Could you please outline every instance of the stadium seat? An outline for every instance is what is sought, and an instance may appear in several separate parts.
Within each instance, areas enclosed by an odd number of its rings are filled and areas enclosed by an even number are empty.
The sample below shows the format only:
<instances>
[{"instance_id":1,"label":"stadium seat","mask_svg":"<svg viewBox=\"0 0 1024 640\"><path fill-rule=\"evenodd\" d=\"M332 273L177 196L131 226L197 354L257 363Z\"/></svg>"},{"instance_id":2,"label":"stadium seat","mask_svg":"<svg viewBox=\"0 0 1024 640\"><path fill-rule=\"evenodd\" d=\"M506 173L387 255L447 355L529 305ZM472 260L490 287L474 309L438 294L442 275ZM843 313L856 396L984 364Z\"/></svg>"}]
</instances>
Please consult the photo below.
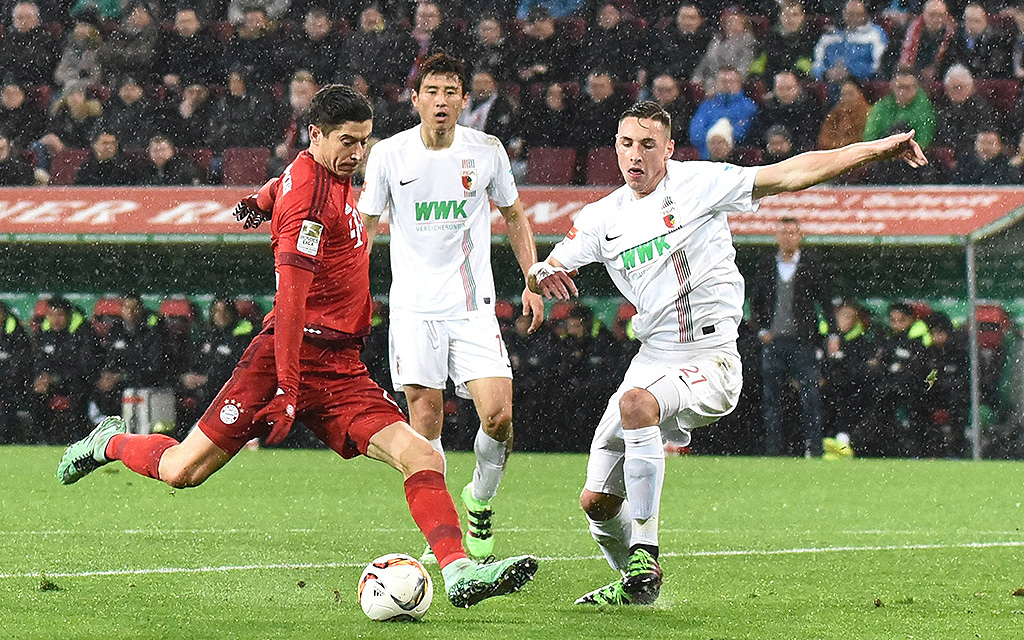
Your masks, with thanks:
<instances>
[{"instance_id":1,"label":"stadium seat","mask_svg":"<svg viewBox=\"0 0 1024 640\"><path fill-rule=\"evenodd\" d=\"M165 317L178 317L193 321L196 315L194 305L187 297L181 296L172 296L163 300L159 307L159 313Z\"/></svg>"},{"instance_id":2,"label":"stadium seat","mask_svg":"<svg viewBox=\"0 0 1024 640\"><path fill-rule=\"evenodd\" d=\"M570 310L579 303L566 301L556 301L551 307L548 316L548 320L553 323L562 321L567 317Z\"/></svg>"},{"instance_id":3,"label":"stadium seat","mask_svg":"<svg viewBox=\"0 0 1024 640\"><path fill-rule=\"evenodd\" d=\"M212 150L207 148L186 148L179 150L179 155L190 160L198 166L205 174L208 173L213 156Z\"/></svg>"},{"instance_id":4,"label":"stadium seat","mask_svg":"<svg viewBox=\"0 0 1024 640\"><path fill-rule=\"evenodd\" d=\"M261 147L251 148L230 148L225 150L223 158L223 185L261 185L267 180L267 168L270 157L269 149Z\"/></svg>"},{"instance_id":5,"label":"stadium seat","mask_svg":"<svg viewBox=\"0 0 1024 640\"><path fill-rule=\"evenodd\" d=\"M576 162L576 151L571 148L540 147L529 150L528 158L527 181L532 184L564 185L572 183L574 175Z\"/></svg>"},{"instance_id":6,"label":"stadium seat","mask_svg":"<svg viewBox=\"0 0 1024 640\"><path fill-rule=\"evenodd\" d=\"M737 147L734 151L736 163L742 166L756 166L762 164L763 159L763 155L761 150L755 147Z\"/></svg>"},{"instance_id":7,"label":"stadium seat","mask_svg":"<svg viewBox=\"0 0 1024 640\"><path fill-rule=\"evenodd\" d=\"M496 300L494 309L495 315L500 322L509 323L513 321L516 315L514 307L510 301L503 299Z\"/></svg>"},{"instance_id":8,"label":"stadium seat","mask_svg":"<svg viewBox=\"0 0 1024 640\"><path fill-rule=\"evenodd\" d=\"M948 174L950 174L956 169L957 163L953 149L948 147L933 146L928 149L927 155L931 158L938 164L938 166Z\"/></svg>"},{"instance_id":9,"label":"stadium seat","mask_svg":"<svg viewBox=\"0 0 1024 640\"><path fill-rule=\"evenodd\" d=\"M976 308L976 316L978 324L979 340L979 346L984 349L994 349L1000 346L1008 335L1013 329L1013 323L1007 311L999 304L978 304Z\"/></svg>"},{"instance_id":10,"label":"stadium seat","mask_svg":"<svg viewBox=\"0 0 1024 640\"><path fill-rule=\"evenodd\" d=\"M614 147L602 147L589 150L586 162L586 182L590 185L619 185L623 184L622 176L618 168L616 153Z\"/></svg>"},{"instance_id":11,"label":"stadium seat","mask_svg":"<svg viewBox=\"0 0 1024 640\"><path fill-rule=\"evenodd\" d=\"M976 94L988 101L997 112L1009 114L1013 112L1019 92L1019 85L1016 79L981 79L975 81Z\"/></svg>"},{"instance_id":12,"label":"stadium seat","mask_svg":"<svg viewBox=\"0 0 1024 640\"><path fill-rule=\"evenodd\" d=\"M50 184L64 186L73 184L79 168L90 155L90 151L86 149L67 149L56 152L51 159L50 171L51 175Z\"/></svg>"},{"instance_id":13,"label":"stadium seat","mask_svg":"<svg viewBox=\"0 0 1024 640\"><path fill-rule=\"evenodd\" d=\"M101 338L105 337L112 327L115 321L121 317L122 301L121 297L111 296L103 296L97 300L93 308L92 327L97 336Z\"/></svg>"},{"instance_id":14,"label":"stadium seat","mask_svg":"<svg viewBox=\"0 0 1024 640\"><path fill-rule=\"evenodd\" d=\"M699 151L697 148L689 146L677 146L674 151L672 157L673 160L682 161L695 161L700 159Z\"/></svg>"},{"instance_id":15,"label":"stadium seat","mask_svg":"<svg viewBox=\"0 0 1024 640\"><path fill-rule=\"evenodd\" d=\"M48 113L53 91L51 87L47 85L24 86L24 90L27 96L41 112Z\"/></svg>"},{"instance_id":16,"label":"stadium seat","mask_svg":"<svg viewBox=\"0 0 1024 640\"><path fill-rule=\"evenodd\" d=\"M890 89L890 85L888 81L884 80L871 80L862 83L863 92L868 102L874 104L889 93Z\"/></svg>"}]
</instances>

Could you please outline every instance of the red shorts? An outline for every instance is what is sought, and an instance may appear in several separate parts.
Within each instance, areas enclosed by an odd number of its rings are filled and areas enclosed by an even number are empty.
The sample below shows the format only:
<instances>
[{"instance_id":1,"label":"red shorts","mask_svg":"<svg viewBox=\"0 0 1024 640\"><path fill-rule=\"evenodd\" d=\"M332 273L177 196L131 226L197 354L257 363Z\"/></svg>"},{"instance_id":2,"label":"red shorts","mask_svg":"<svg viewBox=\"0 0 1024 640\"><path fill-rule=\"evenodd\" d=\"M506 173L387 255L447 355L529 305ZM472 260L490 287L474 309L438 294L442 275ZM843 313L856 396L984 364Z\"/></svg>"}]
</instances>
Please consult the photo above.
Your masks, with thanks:
<instances>
[{"instance_id":1,"label":"red shorts","mask_svg":"<svg viewBox=\"0 0 1024 640\"><path fill-rule=\"evenodd\" d=\"M303 341L300 352L300 382L296 420L307 426L319 439L346 459L365 453L370 439L383 428L396 422L408 422L391 396L372 380L360 358L358 348L326 348ZM256 425L251 418L276 394L277 378L274 356L274 335L261 333L252 342L243 354L231 377L225 384L198 423L199 428L219 447L233 456L252 438L266 438L271 427L263 421Z\"/></svg>"}]
</instances>

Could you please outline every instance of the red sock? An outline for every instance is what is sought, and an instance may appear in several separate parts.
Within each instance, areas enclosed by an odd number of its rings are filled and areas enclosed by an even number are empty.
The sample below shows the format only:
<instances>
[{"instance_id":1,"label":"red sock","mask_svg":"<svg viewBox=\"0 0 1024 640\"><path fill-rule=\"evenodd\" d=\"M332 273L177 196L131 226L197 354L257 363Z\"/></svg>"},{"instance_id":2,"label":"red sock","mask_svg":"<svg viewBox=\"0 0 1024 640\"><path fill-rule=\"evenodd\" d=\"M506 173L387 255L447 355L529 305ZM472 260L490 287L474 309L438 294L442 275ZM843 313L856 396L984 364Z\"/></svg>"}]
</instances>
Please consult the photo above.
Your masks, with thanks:
<instances>
[{"instance_id":1,"label":"red sock","mask_svg":"<svg viewBox=\"0 0 1024 640\"><path fill-rule=\"evenodd\" d=\"M120 460L131 470L142 475L159 480L159 462L165 451L169 448L180 443L174 439L162 434L118 434L111 438L107 445L105 452L106 457L111 460Z\"/></svg>"},{"instance_id":2,"label":"red sock","mask_svg":"<svg viewBox=\"0 0 1024 640\"><path fill-rule=\"evenodd\" d=\"M435 555L441 568L458 559L467 557L462 544L462 535L458 515L441 473L433 470L423 470L412 475L405 482L405 491L410 511L415 522L425 536Z\"/></svg>"}]
</instances>

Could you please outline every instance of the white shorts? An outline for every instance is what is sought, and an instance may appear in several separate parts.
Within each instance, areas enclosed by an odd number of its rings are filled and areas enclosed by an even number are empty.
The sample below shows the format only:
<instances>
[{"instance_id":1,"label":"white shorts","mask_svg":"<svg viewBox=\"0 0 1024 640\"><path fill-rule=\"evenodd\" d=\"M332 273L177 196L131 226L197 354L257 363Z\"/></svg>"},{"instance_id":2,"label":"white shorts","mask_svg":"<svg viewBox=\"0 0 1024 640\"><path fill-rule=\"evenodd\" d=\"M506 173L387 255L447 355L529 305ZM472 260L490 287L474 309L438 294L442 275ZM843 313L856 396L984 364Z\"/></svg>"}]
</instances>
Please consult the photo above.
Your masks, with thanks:
<instances>
[{"instance_id":1,"label":"white shorts","mask_svg":"<svg viewBox=\"0 0 1024 640\"><path fill-rule=\"evenodd\" d=\"M466 382L483 378L512 378L512 369L496 317L492 315L482 315L464 319L430 320L411 317L399 318L392 317L389 330L389 355L391 375L395 390L401 392L405 385L415 385L436 389L444 389L449 376L456 386L456 394L467 399L471 397L466 388Z\"/></svg>"},{"instance_id":2,"label":"white shorts","mask_svg":"<svg viewBox=\"0 0 1024 640\"><path fill-rule=\"evenodd\" d=\"M624 453L623 428L620 415L619 402L624 393L634 388L642 388L653 394L659 405L663 437L684 445L690 442L690 430L711 424L734 409L738 401L742 385L742 369L737 351L726 348L684 352L655 351L644 346L632 361L620 386L610 399L593 438L588 462L585 488L590 491L625 497L623 469Z\"/></svg>"}]
</instances>

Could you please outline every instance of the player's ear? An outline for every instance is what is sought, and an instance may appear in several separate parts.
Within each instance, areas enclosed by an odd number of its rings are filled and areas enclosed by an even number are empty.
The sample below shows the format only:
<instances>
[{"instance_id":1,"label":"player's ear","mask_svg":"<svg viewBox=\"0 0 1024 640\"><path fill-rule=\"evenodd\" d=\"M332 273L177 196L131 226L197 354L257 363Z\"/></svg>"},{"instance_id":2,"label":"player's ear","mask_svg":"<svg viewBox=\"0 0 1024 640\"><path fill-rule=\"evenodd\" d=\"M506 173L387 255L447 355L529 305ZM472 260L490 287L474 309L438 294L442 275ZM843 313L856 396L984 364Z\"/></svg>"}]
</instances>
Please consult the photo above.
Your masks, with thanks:
<instances>
[{"instance_id":1,"label":"player's ear","mask_svg":"<svg viewBox=\"0 0 1024 640\"><path fill-rule=\"evenodd\" d=\"M666 153L665 157L666 161L671 158L674 152L674 140L670 137L667 144L666 149Z\"/></svg>"},{"instance_id":2,"label":"player's ear","mask_svg":"<svg viewBox=\"0 0 1024 640\"><path fill-rule=\"evenodd\" d=\"M311 124L309 126L309 135L311 143L320 144L323 136L322 131L317 125Z\"/></svg>"}]
</instances>

